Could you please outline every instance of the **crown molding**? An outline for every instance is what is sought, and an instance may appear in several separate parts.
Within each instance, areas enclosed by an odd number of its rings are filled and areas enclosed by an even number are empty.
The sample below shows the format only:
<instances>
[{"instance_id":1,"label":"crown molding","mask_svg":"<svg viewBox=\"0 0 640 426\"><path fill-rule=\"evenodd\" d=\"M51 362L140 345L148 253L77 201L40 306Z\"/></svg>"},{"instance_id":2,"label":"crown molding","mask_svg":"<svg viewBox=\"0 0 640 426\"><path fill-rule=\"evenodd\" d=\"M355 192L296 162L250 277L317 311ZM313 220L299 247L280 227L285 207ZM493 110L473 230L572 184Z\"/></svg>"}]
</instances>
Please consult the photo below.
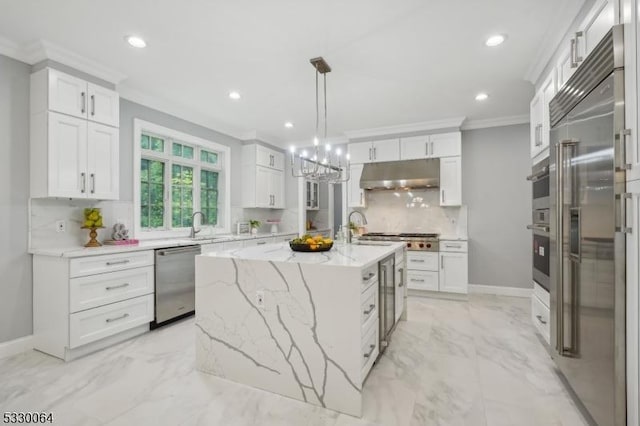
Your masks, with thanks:
<instances>
[{"instance_id":1,"label":"crown molding","mask_svg":"<svg viewBox=\"0 0 640 426\"><path fill-rule=\"evenodd\" d=\"M421 122L397 125L366 129L349 131L345 131L344 133L348 139L355 139L390 135L395 134L418 132L435 130L449 128L460 128L466 117L456 117L452 118Z\"/></svg>"},{"instance_id":2,"label":"crown molding","mask_svg":"<svg viewBox=\"0 0 640 426\"><path fill-rule=\"evenodd\" d=\"M564 7L554 13L549 26L549 30L542 39L536 52L524 76L525 80L530 82L535 86L542 74L562 43L571 26L565 26L567 22L573 23L583 7L585 0L573 0L573 1L565 3ZM551 50L548 46L552 46Z\"/></svg>"},{"instance_id":3,"label":"crown molding","mask_svg":"<svg viewBox=\"0 0 640 426\"><path fill-rule=\"evenodd\" d=\"M28 63L28 56L20 45L9 39L5 37L0 36L0 54L4 55L22 62Z\"/></svg>"},{"instance_id":4,"label":"crown molding","mask_svg":"<svg viewBox=\"0 0 640 426\"><path fill-rule=\"evenodd\" d=\"M204 127L213 131L241 140L245 140L247 132L220 122L210 117L192 110L185 106L154 96L131 87L125 84L120 84L117 88L120 97L125 99L159 111L176 117Z\"/></svg>"},{"instance_id":5,"label":"crown molding","mask_svg":"<svg viewBox=\"0 0 640 426\"><path fill-rule=\"evenodd\" d=\"M506 126L529 123L530 121L530 117L527 113L522 115L506 116L502 117L486 119L474 120L469 120L465 121L460 130L470 130Z\"/></svg>"}]
</instances>

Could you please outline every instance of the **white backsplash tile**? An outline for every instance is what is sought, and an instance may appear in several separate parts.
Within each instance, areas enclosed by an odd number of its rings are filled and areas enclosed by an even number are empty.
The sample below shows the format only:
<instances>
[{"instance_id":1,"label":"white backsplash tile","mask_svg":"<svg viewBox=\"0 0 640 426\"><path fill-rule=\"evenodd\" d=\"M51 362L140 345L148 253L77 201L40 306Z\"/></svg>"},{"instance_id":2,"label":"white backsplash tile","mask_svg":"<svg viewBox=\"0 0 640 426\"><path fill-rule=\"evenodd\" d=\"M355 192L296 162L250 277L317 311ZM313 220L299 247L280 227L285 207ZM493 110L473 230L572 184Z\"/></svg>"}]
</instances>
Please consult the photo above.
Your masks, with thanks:
<instances>
[{"instance_id":1,"label":"white backsplash tile","mask_svg":"<svg viewBox=\"0 0 640 426\"><path fill-rule=\"evenodd\" d=\"M452 237L456 236L467 237L467 206L455 207L439 207L439 192L436 190L384 191L367 191L365 196L367 207L360 209L366 216L368 223L366 227L368 232L433 232Z\"/></svg>"}]
</instances>

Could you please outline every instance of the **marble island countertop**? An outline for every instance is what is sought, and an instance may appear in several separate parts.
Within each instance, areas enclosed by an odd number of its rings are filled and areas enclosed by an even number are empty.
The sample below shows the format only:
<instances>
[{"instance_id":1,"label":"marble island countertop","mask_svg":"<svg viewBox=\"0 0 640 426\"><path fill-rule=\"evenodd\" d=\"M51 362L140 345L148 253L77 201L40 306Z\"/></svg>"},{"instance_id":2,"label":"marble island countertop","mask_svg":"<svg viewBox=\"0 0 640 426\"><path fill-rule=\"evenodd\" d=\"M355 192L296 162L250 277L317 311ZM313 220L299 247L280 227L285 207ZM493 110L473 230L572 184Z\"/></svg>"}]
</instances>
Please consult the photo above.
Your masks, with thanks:
<instances>
[{"instance_id":1,"label":"marble island countertop","mask_svg":"<svg viewBox=\"0 0 640 426\"><path fill-rule=\"evenodd\" d=\"M275 234L269 233L259 233L255 235L247 234L240 235L232 234L224 234L204 236L200 236L195 239L187 237L180 237L142 240L136 245L104 245L100 247L92 248L88 248L80 246L62 247L40 248L30 249L29 253L35 255L62 257L67 257L71 258L139 251L194 245L198 245L236 241L241 241L298 234L295 232L280 232ZM312 233L323 233L329 229L313 230Z\"/></svg>"},{"instance_id":2,"label":"marble island countertop","mask_svg":"<svg viewBox=\"0 0 640 426\"><path fill-rule=\"evenodd\" d=\"M287 243L279 243L249 247L227 251L213 252L201 255L203 257L215 257L252 260L261 260L271 262L281 262L311 264L320 264L330 266L366 267L379 261L405 246L403 242L397 242L350 244L335 242L331 250L326 252L294 252Z\"/></svg>"}]
</instances>

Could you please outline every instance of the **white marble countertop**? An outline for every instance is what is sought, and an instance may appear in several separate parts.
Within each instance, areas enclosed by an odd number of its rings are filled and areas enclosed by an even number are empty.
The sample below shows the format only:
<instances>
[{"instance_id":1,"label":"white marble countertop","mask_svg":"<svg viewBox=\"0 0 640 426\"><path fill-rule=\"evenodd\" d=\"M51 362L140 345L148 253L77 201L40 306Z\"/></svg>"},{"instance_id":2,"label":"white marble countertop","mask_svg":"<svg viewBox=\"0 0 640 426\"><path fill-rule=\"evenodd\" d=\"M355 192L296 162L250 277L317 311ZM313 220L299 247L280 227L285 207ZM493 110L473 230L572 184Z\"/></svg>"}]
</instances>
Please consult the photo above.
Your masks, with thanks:
<instances>
[{"instance_id":1,"label":"white marble countertop","mask_svg":"<svg viewBox=\"0 0 640 426\"><path fill-rule=\"evenodd\" d=\"M287 243L277 243L243 248L234 250L208 253L199 256L204 257L216 257L255 260L261 260L269 262L280 262L314 264L321 264L329 266L345 266L362 268L378 262L399 249L404 248L404 242L388 242L371 245L349 244L336 242L330 251L324 252L293 252Z\"/></svg>"},{"instance_id":2,"label":"white marble countertop","mask_svg":"<svg viewBox=\"0 0 640 426\"><path fill-rule=\"evenodd\" d=\"M298 235L294 232L280 232L275 234L267 233L259 233L255 235L245 234L241 235L231 234L224 234L198 237L198 239L191 239L187 237L167 238L160 239L142 240L137 245L123 246L105 245L100 247L90 248L74 246L70 247L59 247L30 249L29 253L36 255L72 258L99 255L149 250L182 246L197 245L266 238L290 235ZM312 234L325 232L329 229L321 229L318 230L307 231Z\"/></svg>"}]
</instances>

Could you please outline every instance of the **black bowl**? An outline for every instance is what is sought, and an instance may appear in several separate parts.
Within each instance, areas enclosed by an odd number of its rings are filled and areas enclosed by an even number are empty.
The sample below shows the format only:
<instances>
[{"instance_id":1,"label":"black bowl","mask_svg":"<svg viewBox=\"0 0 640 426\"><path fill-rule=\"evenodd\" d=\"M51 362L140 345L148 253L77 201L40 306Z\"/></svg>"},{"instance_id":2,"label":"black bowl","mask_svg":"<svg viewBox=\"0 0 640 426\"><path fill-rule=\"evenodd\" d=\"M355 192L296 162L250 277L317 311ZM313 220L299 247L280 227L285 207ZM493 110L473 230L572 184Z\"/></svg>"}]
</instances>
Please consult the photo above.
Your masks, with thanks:
<instances>
[{"instance_id":1,"label":"black bowl","mask_svg":"<svg viewBox=\"0 0 640 426\"><path fill-rule=\"evenodd\" d=\"M333 242L329 244L324 244L318 245L317 249L311 249L310 244L304 243L297 243L289 242L290 247L293 251L302 252L325 252L330 250L333 246Z\"/></svg>"}]
</instances>

